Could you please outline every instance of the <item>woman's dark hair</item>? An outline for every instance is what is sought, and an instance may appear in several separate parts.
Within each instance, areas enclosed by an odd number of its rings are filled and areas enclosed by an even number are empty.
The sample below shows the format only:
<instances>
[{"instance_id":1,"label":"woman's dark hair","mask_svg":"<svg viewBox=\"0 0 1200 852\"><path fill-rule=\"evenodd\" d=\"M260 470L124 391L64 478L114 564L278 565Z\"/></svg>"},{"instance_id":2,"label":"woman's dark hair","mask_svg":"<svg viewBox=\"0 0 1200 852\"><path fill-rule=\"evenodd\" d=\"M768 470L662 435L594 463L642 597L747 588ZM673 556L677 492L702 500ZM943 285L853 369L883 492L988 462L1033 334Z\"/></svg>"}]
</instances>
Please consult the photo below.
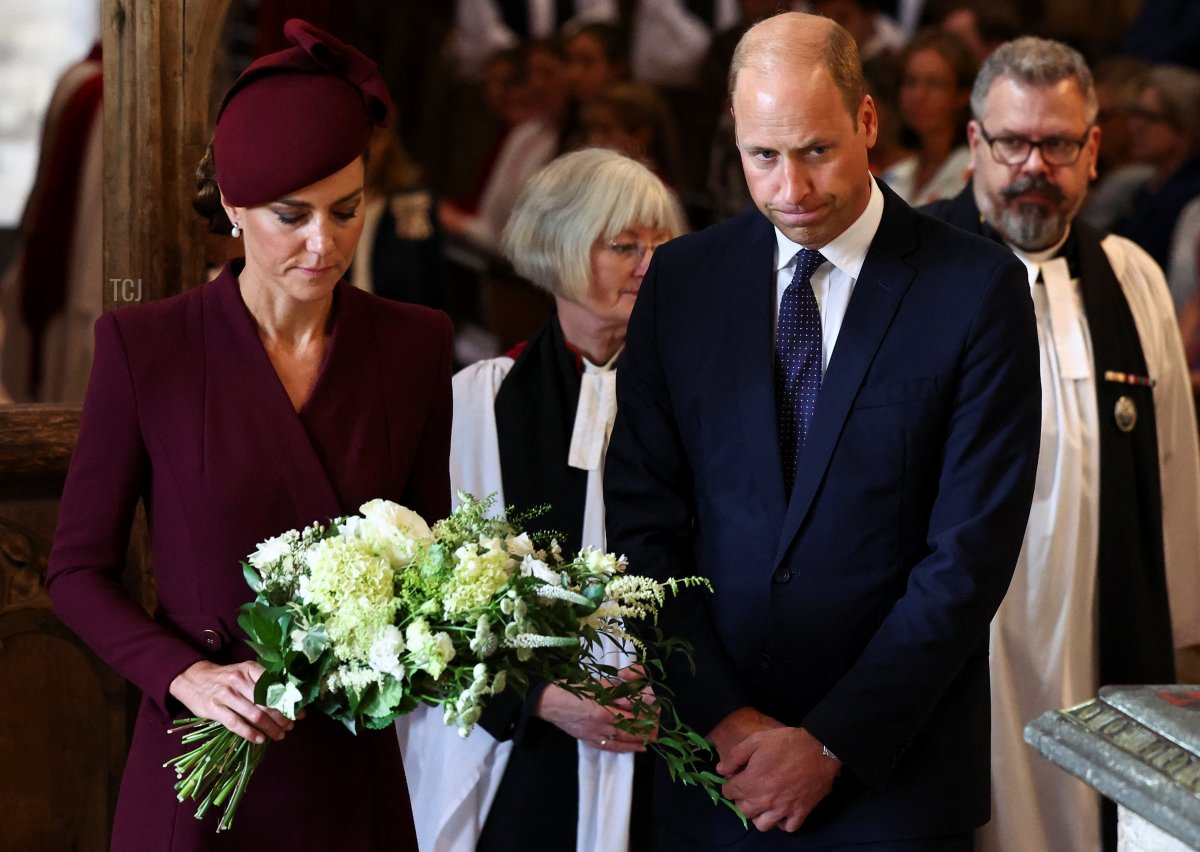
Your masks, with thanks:
<instances>
[{"instance_id":1,"label":"woman's dark hair","mask_svg":"<svg viewBox=\"0 0 1200 852\"><path fill-rule=\"evenodd\" d=\"M215 175L214 147L211 139L196 169L196 190L192 202L193 209L208 222L208 229L210 233L228 235L232 226L221 203L221 194Z\"/></svg>"},{"instance_id":2,"label":"woman's dark hair","mask_svg":"<svg viewBox=\"0 0 1200 852\"><path fill-rule=\"evenodd\" d=\"M221 203L221 192L216 179L214 148L213 142L210 140L201 159L198 164L195 172L196 188L192 201L193 208L207 223L208 232L215 234L229 235L232 225ZM369 150L363 153L364 167L370 164L370 155Z\"/></svg>"},{"instance_id":3,"label":"woman's dark hair","mask_svg":"<svg viewBox=\"0 0 1200 852\"><path fill-rule=\"evenodd\" d=\"M970 93L979 69L979 60L962 38L954 33L931 26L918 32L900 54L901 77L907 73L907 63L911 56L923 50L932 50L944 60L954 73L956 91ZM967 143L967 125L971 117L969 103L961 109L957 122L954 143L957 147ZM920 138L906 123L901 132L901 143L915 149L921 147Z\"/></svg>"}]
</instances>

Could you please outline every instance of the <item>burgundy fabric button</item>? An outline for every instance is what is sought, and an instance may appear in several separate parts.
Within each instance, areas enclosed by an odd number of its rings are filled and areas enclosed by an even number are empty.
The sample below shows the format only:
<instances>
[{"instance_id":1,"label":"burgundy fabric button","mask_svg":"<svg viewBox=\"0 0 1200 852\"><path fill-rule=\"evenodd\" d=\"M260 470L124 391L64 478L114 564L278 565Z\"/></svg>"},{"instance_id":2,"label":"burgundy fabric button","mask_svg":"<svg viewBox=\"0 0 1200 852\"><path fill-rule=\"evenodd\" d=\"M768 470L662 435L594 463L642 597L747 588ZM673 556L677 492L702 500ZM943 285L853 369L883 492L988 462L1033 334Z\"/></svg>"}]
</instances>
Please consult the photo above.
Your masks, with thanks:
<instances>
[{"instance_id":1,"label":"burgundy fabric button","mask_svg":"<svg viewBox=\"0 0 1200 852\"><path fill-rule=\"evenodd\" d=\"M205 646L212 650L219 650L223 645L223 640L219 633L211 629L206 629L200 633L200 637Z\"/></svg>"}]
</instances>

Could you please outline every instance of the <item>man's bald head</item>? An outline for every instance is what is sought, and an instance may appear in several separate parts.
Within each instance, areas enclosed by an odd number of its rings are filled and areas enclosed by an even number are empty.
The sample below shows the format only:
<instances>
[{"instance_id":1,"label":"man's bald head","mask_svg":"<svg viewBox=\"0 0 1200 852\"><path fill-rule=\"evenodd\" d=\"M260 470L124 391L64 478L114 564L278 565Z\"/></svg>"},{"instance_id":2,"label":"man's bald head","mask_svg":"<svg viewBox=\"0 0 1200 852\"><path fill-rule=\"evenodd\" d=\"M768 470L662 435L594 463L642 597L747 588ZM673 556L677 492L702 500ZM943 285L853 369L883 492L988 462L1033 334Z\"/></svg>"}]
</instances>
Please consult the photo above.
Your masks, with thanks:
<instances>
[{"instance_id":1,"label":"man's bald head","mask_svg":"<svg viewBox=\"0 0 1200 852\"><path fill-rule=\"evenodd\" d=\"M817 63L824 66L842 95L842 99L857 128L857 112L866 90L861 61L856 42L848 31L829 18L806 13L790 12L768 18L750 28L738 43L732 59L727 81L731 101L741 69L750 68L762 74L772 75L804 70Z\"/></svg>"}]
</instances>

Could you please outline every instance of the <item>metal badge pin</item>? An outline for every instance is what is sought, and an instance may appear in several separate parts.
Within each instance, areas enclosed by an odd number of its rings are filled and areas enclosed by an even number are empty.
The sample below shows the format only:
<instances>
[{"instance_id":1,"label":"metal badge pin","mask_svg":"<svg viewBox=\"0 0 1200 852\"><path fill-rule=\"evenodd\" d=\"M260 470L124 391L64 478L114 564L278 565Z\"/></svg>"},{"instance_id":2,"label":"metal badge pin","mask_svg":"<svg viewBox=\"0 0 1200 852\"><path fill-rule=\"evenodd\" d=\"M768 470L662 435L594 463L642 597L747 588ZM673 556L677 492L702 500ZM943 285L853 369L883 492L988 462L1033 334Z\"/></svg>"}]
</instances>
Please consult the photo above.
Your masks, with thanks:
<instances>
[{"instance_id":1,"label":"metal badge pin","mask_svg":"<svg viewBox=\"0 0 1200 852\"><path fill-rule=\"evenodd\" d=\"M1133 430L1137 422L1137 409L1133 400L1127 396L1120 396L1117 400L1114 407L1114 417L1117 427L1123 432L1127 433Z\"/></svg>"}]
</instances>

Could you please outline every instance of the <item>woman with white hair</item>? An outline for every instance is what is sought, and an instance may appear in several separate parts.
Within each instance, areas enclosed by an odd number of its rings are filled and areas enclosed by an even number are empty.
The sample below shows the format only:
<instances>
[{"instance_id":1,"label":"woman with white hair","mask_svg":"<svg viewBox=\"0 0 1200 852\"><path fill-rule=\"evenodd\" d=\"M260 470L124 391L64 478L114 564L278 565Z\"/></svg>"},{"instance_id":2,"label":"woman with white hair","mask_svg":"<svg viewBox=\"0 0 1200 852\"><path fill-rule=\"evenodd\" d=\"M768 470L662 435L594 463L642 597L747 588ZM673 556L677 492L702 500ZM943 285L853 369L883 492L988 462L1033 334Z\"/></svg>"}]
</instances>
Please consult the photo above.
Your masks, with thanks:
<instances>
[{"instance_id":1,"label":"woman with white hair","mask_svg":"<svg viewBox=\"0 0 1200 852\"><path fill-rule=\"evenodd\" d=\"M546 325L529 341L504 356L474 364L455 375L451 462L451 486L480 496L497 493L496 505L524 510L549 503L550 509L531 523L541 530L554 530L565 553L586 545L605 548L602 465L615 413L615 374L629 318L654 249L681 232L681 216L670 190L644 165L611 150L585 149L559 157L534 176L522 192L503 236L503 249L516 271L552 296L555 306ZM423 851L534 849L626 850L629 846L634 754L647 750L643 741L614 727L614 710L581 700L553 683L532 686L524 699L512 690L491 700L476 732L464 741L442 722L440 711L423 708L398 724Z\"/></svg>"}]
</instances>

